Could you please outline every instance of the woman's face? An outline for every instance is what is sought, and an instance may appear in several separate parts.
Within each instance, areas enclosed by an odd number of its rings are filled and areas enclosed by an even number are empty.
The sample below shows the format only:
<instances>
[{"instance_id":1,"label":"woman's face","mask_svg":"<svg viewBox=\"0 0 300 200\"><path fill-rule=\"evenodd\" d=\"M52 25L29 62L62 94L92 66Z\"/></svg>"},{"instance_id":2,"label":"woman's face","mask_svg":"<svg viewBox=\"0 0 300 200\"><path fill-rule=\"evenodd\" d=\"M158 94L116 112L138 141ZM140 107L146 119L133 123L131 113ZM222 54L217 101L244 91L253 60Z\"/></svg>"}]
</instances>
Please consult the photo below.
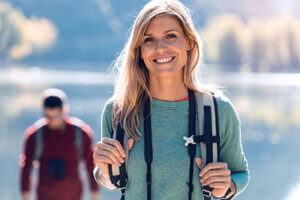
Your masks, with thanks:
<instances>
[{"instance_id":1,"label":"woman's face","mask_svg":"<svg viewBox=\"0 0 300 200\"><path fill-rule=\"evenodd\" d=\"M141 56L149 72L150 76L156 76L163 77L161 76L179 75L183 75L183 68L187 62L187 51L190 50L189 43L185 36L182 28L179 22L173 17L169 15L161 15L153 18L150 22L146 30L141 47Z\"/></svg>"}]
</instances>

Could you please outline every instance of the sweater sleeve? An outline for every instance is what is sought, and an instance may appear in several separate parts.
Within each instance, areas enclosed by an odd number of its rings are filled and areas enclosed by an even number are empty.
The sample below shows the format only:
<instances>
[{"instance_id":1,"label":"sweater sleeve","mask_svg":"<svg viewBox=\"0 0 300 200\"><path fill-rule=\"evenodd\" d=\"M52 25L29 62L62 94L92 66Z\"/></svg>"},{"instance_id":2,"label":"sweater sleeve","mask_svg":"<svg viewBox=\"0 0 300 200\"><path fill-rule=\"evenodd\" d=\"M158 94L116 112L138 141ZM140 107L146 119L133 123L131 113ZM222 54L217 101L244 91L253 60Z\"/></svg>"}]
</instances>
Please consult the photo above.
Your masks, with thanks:
<instances>
[{"instance_id":1,"label":"sweater sleeve","mask_svg":"<svg viewBox=\"0 0 300 200\"><path fill-rule=\"evenodd\" d=\"M109 100L104 107L102 114L101 121L101 138L108 137L110 138L111 137L112 127L112 115L113 101ZM103 175L99 169L97 165L94 169L94 177L97 183L104 188L108 190L116 190L117 188L110 182L109 177Z\"/></svg>"},{"instance_id":2,"label":"sweater sleeve","mask_svg":"<svg viewBox=\"0 0 300 200\"><path fill-rule=\"evenodd\" d=\"M228 167L231 171L231 177L236 186L236 192L232 198L233 199L239 195L247 186L249 182L249 176L248 163L245 156L242 146L241 135L241 129L240 120L237 113L232 104L227 98L223 96L223 97L217 99L218 110L220 130L220 140L221 138L220 147L220 161L228 164Z\"/></svg>"},{"instance_id":3,"label":"sweater sleeve","mask_svg":"<svg viewBox=\"0 0 300 200\"><path fill-rule=\"evenodd\" d=\"M21 192L25 192L30 191L31 181L31 174L33 157L35 144L35 135L34 135L32 130L30 130L34 128L28 128L25 132L25 134L23 150L22 154L20 156L20 163L19 161L20 167L20 188Z\"/></svg>"},{"instance_id":4,"label":"sweater sleeve","mask_svg":"<svg viewBox=\"0 0 300 200\"><path fill-rule=\"evenodd\" d=\"M111 137L112 129L112 117L113 101L109 99L104 107L102 114L101 121L101 138L106 137Z\"/></svg>"}]
</instances>

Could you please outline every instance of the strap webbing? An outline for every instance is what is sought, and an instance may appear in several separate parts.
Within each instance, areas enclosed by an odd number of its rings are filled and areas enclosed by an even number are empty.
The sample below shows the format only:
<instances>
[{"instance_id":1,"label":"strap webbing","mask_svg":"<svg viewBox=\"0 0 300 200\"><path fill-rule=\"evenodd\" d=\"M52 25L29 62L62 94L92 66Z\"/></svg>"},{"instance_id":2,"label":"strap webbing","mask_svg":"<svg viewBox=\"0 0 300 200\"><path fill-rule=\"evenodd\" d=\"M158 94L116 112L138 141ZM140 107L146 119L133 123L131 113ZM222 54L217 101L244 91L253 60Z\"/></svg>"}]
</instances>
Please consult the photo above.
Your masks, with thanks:
<instances>
[{"instance_id":1,"label":"strap webbing","mask_svg":"<svg viewBox=\"0 0 300 200\"><path fill-rule=\"evenodd\" d=\"M38 129L35 135L35 147L33 159L39 161L41 157L43 149L44 144L43 139L44 141L43 136L43 127L42 127Z\"/></svg>"},{"instance_id":2,"label":"strap webbing","mask_svg":"<svg viewBox=\"0 0 300 200\"><path fill-rule=\"evenodd\" d=\"M114 177L112 165L110 163L108 166L109 173L111 182L116 186L116 187L121 188L121 200L125 200L125 189L127 181L127 175L125 162L123 162L119 168L119 175L115 176ZM124 130L119 123L116 132L115 139L119 141L122 146L124 146ZM113 136L114 138L114 135L112 135Z\"/></svg>"},{"instance_id":3,"label":"strap webbing","mask_svg":"<svg viewBox=\"0 0 300 200\"><path fill-rule=\"evenodd\" d=\"M203 95L204 109L204 131L203 136L204 134L204 139L201 144L201 146L205 146L206 155L206 160L205 165L212 162L218 162L219 160L219 147L220 139L219 135L218 114L217 105L216 100L213 94L208 94L204 93ZM204 186L202 192L204 196L204 200L210 200L214 198L211 194L212 189L208 186Z\"/></svg>"},{"instance_id":4,"label":"strap webbing","mask_svg":"<svg viewBox=\"0 0 300 200\"><path fill-rule=\"evenodd\" d=\"M125 188L124 188L122 189L121 190L121 200L125 200Z\"/></svg>"},{"instance_id":5,"label":"strap webbing","mask_svg":"<svg viewBox=\"0 0 300 200\"><path fill-rule=\"evenodd\" d=\"M211 114L211 107L209 106L204 106L204 136L206 136L209 138L213 137L212 136L212 131ZM210 164L213 160L213 152L212 143L206 143L206 166L209 162ZM204 194L207 194L207 191L212 191L212 188L208 186L203 186ZM211 200L211 196L209 195L207 195L203 197L205 198L203 199L207 200Z\"/></svg>"},{"instance_id":6,"label":"strap webbing","mask_svg":"<svg viewBox=\"0 0 300 200\"><path fill-rule=\"evenodd\" d=\"M207 136L207 138L211 138L212 137L212 133L211 116L211 107L209 106L204 106L204 137ZM212 161L212 143L206 143L206 164L211 163Z\"/></svg>"},{"instance_id":7,"label":"strap webbing","mask_svg":"<svg viewBox=\"0 0 300 200\"><path fill-rule=\"evenodd\" d=\"M217 139L218 137L218 142L216 142L217 148L217 162L219 161L220 155L220 140L219 125L218 112L218 108L215 96L213 96L214 107L215 109L214 108L215 112L215 119L216 135Z\"/></svg>"},{"instance_id":8,"label":"strap webbing","mask_svg":"<svg viewBox=\"0 0 300 200\"><path fill-rule=\"evenodd\" d=\"M83 135L82 131L80 127L74 126L75 132L75 134L74 143L77 149L77 156L79 163L80 161L83 157Z\"/></svg>"},{"instance_id":9,"label":"strap webbing","mask_svg":"<svg viewBox=\"0 0 300 200\"><path fill-rule=\"evenodd\" d=\"M145 150L144 154L145 160L147 164L147 172L146 176L147 188L147 200L151 200L151 164L153 159L152 140L151 120L151 112L150 101L149 97L148 97L145 103L144 110L143 109L144 125L144 141L145 145L144 146Z\"/></svg>"},{"instance_id":10,"label":"strap webbing","mask_svg":"<svg viewBox=\"0 0 300 200\"><path fill-rule=\"evenodd\" d=\"M189 118L188 131L189 137L190 137L196 133L196 108L195 97L193 91L189 90L188 92L189 98ZM189 187L188 199L190 200L192 199L193 187L193 178L194 162L196 151L196 146L192 144L189 144L188 147L188 151L190 159L189 181L189 183L187 183Z\"/></svg>"},{"instance_id":11,"label":"strap webbing","mask_svg":"<svg viewBox=\"0 0 300 200\"><path fill-rule=\"evenodd\" d=\"M126 168L124 161L121 165L119 171L120 169L120 188L125 188L126 184L127 180L126 182L127 177ZM118 141L120 141L121 146L124 146L124 142L123 144L124 138L124 129L120 127L118 127L117 132L117 136L116 136Z\"/></svg>"}]
</instances>

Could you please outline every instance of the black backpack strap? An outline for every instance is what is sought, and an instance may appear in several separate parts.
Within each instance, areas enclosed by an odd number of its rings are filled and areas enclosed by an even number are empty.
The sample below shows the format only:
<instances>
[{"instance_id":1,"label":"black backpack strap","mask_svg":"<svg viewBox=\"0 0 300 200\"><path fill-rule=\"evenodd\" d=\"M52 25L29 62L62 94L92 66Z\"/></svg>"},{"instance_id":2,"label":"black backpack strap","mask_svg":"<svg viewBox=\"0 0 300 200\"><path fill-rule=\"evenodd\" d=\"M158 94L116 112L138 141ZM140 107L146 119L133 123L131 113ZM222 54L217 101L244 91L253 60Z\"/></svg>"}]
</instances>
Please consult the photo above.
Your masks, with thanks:
<instances>
[{"instance_id":1,"label":"black backpack strap","mask_svg":"<svg viewBox=\"0 0 300 200\"><path fill-rule=\"evenodd\" d=\"M211 116L211 107L209 106L204 106L204 138L210 138L212 137L212 133ZM213 143L209 142L204 144L206 144L206 166L209 162L210 164L213 160L213 149L212 144ZM211 188L208 186L204 186L202 190L204 197L205 200L211 200L211 194L212 188Z\"/></svg>"},{"instance_id":2,"label":"black backpack strap","mask_svg":"<svg viewBox=\"0 0 300 200\"><path fill-rule=\"evenodd\" d=\"M147 172L146 176L147 186L147 200L151 200L151 164L153 159L152 140L151 120L151 110L150 101L149 97L148 97L145 103L144 110L143 109L144 125L144 141L145 145L144 146L145 150L144 154L145 160L147 164Z\"/></svg>"},{"instance_id":3,"label":"black backpack strap","mask_svg":"<svg viewBox=\"0 0 300 200\"><path fill-rule=\"evenodd\" d=\"M126 162L123 162L119 168L117 169L119 170L118 172L114 172L113 166L110 164L108 166L109 173L110 179L113 185L120 189L121 193L121 200L125 200L125 191L127 180ZM124 148L124 139L125 135L124 130L119 123L117 129L116 133L112 134L112 137L116 137L114 138L117 139ZM114 174L119 174L117 175Z\"/></svg>"},{"instance_id":4,"label":"black backpack strap","mask_svg":"<svg viewBox=\"0 0 300 200\"><path fill-rule=\"evenodd\" d=\"M209 148L211 152L211 154L209 153L210 156L212 157L207 160L210 161L205 164L207 164L210 162L218 162L219 160L219 149L220 137L219 133L218 114L218 110L215 96L212 94L203 94L204 104L204 110L205 114L204 119L204 143L209 143ZM206 137L206 133L210 133L207 135ZM207 152L206 155L208 155L208 154Z\"/></svg>"},{"instance_id":5,"label":"black backpack strap","mask_svg":"<svg viewBox=\"0 0 300 200\"><path fill-rule=\"evenodd\" d=\"M119 177L120 175L120 181L119 188L121 189L121 193L123 197L125 194L125 189L127 181L127 175L125 162L123 162L119 168L120 173ZM121 146L124 146L124 129L119 125L117 132L117 134L116 139L120 142Z\"/></svg>"},{"instance_id":6,"label":"black backpack strap","mask_svg":"<svg viewBox=\"0 0 300 200\"><path fill-rule=\"evenodd\" d=\"M200 144L205 147L206 147L205 155L206 159L204 163L204 166L210 163L219 161L219 148L220 138L219 134L218 115L216 100L213 94L211 94L203 93L203 97L204 109L203 107L204 115L204 122L203 139ZM211 200L212 198L211 191L212 193L212 188L208 186L204 186L202 190L203 195L205 200Z\"/></svg>"},{"instance_id":7,"label":"black backpack strap","mask_svg":"<svg viewBox=\"0 0 300 200\"><path fill-rule=\"evenodd\" d=\"M216 136L218 139L216 144L217 146L217 163L220 159L220 140L219 125L218 109L218 108L215 96L213 96L214 106L215 110L214 108L215 114L215 122L216 132Z\"/></svg>"},{"instance_id":8,"label":"black backpack strap","mask_svg":"<svg viewBox=\"0 0 300 200\"><path fill-rule=\"evenodd\" d=\"M195 136L196 130L196 102L194 94L194 92L190 90L188 91L189 101L189 112L188 131L189 137L191 137ZM192 199L193 187L193 180L194 162L196 152L196 148L195 144L188 144L188 152L190 159L189 181L188 183L187 183L189 187L188 200L190 200Z\"/></svg>"},{"instance_id":9,"label":"black backpack strap","mask_svg":"<svg viewBox=\"0 0 300 200\"><path fill-rule=\"evenodd\" d=\"M197 101L198 109L198 113L199 135L193 135L189 134L189 137L183 137L184 140L186 140L185 146L190 146L190 145L194 146L198 143L200 143L200 149L202 161L202 165L201 168L205 167L208 163L215 162L219 162L219 146L220 140L219 131L218 116L218 112L216 100L213 94L201 93L196 92L195 94ZM208 186L203 186L202 191L205 200L212 200L211 190L213 189Z\"/></svg>"}]
</instances>

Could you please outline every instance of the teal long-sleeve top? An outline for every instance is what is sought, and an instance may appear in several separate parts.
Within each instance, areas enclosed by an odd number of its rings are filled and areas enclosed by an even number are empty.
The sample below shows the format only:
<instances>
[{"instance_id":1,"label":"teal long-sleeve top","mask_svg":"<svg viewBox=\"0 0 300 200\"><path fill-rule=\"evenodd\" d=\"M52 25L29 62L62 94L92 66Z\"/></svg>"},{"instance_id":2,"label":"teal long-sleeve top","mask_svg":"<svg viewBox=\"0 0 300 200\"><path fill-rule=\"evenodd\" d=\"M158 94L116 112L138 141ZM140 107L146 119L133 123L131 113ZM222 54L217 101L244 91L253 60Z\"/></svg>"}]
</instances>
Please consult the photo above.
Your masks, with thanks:
<instances>
[{"instance_id":1,"label":"teal long-sleeve top","mask_svg":"<svg viewBox=\"0 0 300 200\"><path fill-rule=\"evenodd\" d=\"M190 160L183 136L188 136L188 100L184 101L174 102L153 99L151 109L152 137L153 151L152 174L152 199L159 200L181 200L188 199L188 194L189 170ZM218 115L220 139L220 162L228 163L228 167L231 171L231 177L236 186L237 190L233 198L237 196L247 187L249 180L249 174L247 161L244 154L241 141L241 132L240 121L236 111L228 98L222 95L216 96L218 110ZM125 196L126 200L147 200L146 174L147 170L147 165L144 158L144 139L142 134L139 142L135 142L133 148L131 149L128 164L128 181ZM111 137L112 127L112 113L113 101L109 100L106 104L102 114L101 129L102 137ZM194 162L194 173L193 182L194 188L192 200L200 200L204 199L202 192L199 174L200 170ZM196 153L196 157L201 157L199 144L197 144ZM143 133L143 120L141 120L141 124L139 128L140 132ZM198 120L198 115L196 112L196 120ZM195 131L198 131L198 123Z\"/></svg>"}]
</instances>

